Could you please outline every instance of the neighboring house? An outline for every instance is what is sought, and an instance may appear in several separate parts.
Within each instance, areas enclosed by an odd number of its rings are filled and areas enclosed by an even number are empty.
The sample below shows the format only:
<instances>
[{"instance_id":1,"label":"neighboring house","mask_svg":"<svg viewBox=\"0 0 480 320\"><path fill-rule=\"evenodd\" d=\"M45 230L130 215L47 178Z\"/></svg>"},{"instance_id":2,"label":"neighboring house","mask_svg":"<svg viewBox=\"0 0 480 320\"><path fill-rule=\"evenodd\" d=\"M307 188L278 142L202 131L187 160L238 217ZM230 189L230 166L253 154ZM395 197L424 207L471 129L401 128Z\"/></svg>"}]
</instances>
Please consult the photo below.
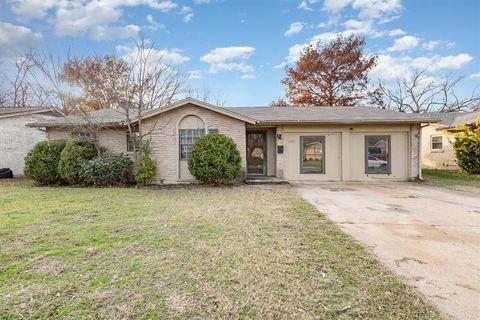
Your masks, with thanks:
<instances>
[{"instance_id":1,"label":"neighboring house","mask_svg":"<svg viewBox=\"0 0 480 320\"><path fill-rule=\"evenodd\" d=\"M45 132L36 128L29 128L25 125L34 121L47 121L55 118L60 114L52 108L20 108L0 107L0 168L10 168L13 172L14 176L19 176L23 175L24 163L24 158L37 142L45 140L46 136Z\"/></svg>"},{"instance_id":2,"label":"neighboring house","mask_svg":"<svg viewBox=\"0 0 480 320\"><path fill-rule=\"evenodd\" d=\"M406 180L420 178L420 124L438 121L427 115L401 113L370 107L240 107L222 108L189 98L168 106L148 111L141 116L141 128L151 141L153 157L158 164L156 183L178 183L195 181L188 170L187 161L190 150L197 138L209 133L222 133L232 138L240 151L242 162L242 175L270 176L290 180L337 181L363 181ZM112 152L130 153L134 146L128 138L123 113L116 110L104 110L91 113L91 119L97 119L105 129L98 133L97 139L106 148ZM82 134L80 118L60 118L53 121L33 123L28 126L45 128L49 139L68 139Z\"/></svg>"},{"instance_id":3,"label":"neighboring house","mask_svg":"<svg viewBox=\"0 0 480 320\"><path fill-rule=\"evenodd\" d=\"M475 111L473 112L433 113L429 113L429 117L437 118L441 120L440 122L431 124L422 128L422 167L425 168L451 170L459 170L457 163L454 147L455 137L455 128L459 125L466 125L474 123L480 116L480 111Z\"/></svg>"}]
</instances>

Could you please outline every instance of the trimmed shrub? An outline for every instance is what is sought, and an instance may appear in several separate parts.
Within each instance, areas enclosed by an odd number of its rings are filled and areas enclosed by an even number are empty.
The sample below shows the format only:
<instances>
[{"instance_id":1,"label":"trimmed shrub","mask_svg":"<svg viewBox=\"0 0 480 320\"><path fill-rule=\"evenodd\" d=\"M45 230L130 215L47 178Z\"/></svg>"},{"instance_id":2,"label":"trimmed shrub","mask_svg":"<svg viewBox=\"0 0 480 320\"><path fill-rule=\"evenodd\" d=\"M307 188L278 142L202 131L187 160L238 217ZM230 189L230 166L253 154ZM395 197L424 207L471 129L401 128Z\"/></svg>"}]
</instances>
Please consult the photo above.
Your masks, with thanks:
<instances>
[{"instance_id":1,"label":"trimmed shrub","mask_svg":"<svg viewBox=\"0 0 480 320\"><path fill-rule=\"evenodd\" d=\"M188 160L188 166L189 170L194 177L199 180L206 183L223 184L230 182L238 176L241 168L241 157L236 145L232 139L222 134L209 134L198 139L192 147Z\"/></svg>"},{"instance_id":2,"label":"trimmed shrub","mask_svg":"<svg viewBox=\"0 0 480 320\"><path fill-rule=\"evenodd\" d=\"M130 158L122 154L118 155L114 154L103 154L81 165L79 172L79 177L81 182L88 185L92 185L101 187L110 186L121 186L126 184L130 181L132 166L132 162Z\"/></svg>"},{"instance_id":3,"label":"trimmed shrub","mask_svg":"<svg viewBox=\"0 0 480 320\"><path fill-rule=\"evenodd\" d=\"M29 152L25 158L25 163L24 172L25 176L29 177L42 184L50 184L61 183L62 181L61 177L58 171L58 167L61 153L66 145L66 140L51 140L49 141L43 141L36 144L33 149Z\"/></svg>"},{"instance_id":4,"label":"trimmed shrub","mask_svg":"<svg viewBox=\"0 0 480 320\"><path fill-rule=\"evenodd\" d=\"M58 169L60 175L63 180L70 184L77 184L80 182L79 177L79 170L81 165L97 156L97 152L94 144L88 140L82 139L84 140L69 140L66 145L61 154L59 162Z\"/></svg>"},{"instance_id":5,"label":"trimmed shrub","mask_svg":"<svg viewBox=\"0 0 480 320\"><path fill-rule=\"evenodd\" d=\"M151 184L156 174L157 170L157 165L155 161L151 157L151 149L150 145L148 141L143 141L141 145L140 152L137 159L135 166L134 173L135 180L138 184L142 185L146 185Z\"/></svg>"},{"instance_id":6,"label":"trimmed shrub","mask_svg":"<svg viewBox=\"0 0 480 320\"><path fill-rule=\"evenodd\" d=\"M471 174L480 174L480 118L474 125L468 126L462 126L456 129L464 131L457 135L454 145L458 164L462 169Z\"/></svg>"}]
</instances>

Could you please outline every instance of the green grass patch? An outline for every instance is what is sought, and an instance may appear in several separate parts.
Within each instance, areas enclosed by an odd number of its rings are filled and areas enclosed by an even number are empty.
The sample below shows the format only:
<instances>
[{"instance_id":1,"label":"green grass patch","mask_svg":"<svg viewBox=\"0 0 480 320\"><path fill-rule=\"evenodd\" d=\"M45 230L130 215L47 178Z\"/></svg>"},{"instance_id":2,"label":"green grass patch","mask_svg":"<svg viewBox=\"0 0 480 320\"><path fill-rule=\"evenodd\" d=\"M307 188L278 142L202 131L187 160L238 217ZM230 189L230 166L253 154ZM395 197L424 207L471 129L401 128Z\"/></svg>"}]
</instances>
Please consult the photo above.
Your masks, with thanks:
<instances>
[{"instance_id":1,"label":"green grass patch","mask_svg":"<svg viewBox=\"0 0 480 320\"><path fill-rule=\"evenodd\" d=\"M436 170L432 169L422 169L422 175L425 182L430 185L444 187L456 190L463 191L471 192L480 193L480 175L474 175L459 171Z\"/></svg>"},{"instance_id":2,"label":"green grass patch","mask_svg":"<svg viewBox=\"0 0 480 320\"><path fill-rule=\"evenodd\" d=\"M221 188L195 187L164 189L149 189L38 187L26 180L0 183L0 319L35 318L89 319L93 318L184 319L194 318L353 319L441 319L437 310L423 300L416 292L379 263L374 257L295 193L289 186L234 186Z\"/></svg>"}]
</instances>

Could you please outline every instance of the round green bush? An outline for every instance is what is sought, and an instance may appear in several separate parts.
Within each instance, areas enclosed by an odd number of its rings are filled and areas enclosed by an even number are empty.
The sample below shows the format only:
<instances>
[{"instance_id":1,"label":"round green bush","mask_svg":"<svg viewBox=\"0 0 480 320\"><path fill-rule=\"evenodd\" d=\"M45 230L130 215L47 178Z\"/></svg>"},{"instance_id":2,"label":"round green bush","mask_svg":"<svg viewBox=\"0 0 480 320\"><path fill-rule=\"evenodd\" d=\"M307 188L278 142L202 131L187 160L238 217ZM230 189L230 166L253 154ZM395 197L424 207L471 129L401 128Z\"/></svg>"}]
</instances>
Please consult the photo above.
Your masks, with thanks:
<instances>
[{"instance_id":1,"label":"round green bush","mask_svg":"<svg viewBox=\"0 0 480 320\"><path fill-rule=\"evenodd\" d=\"M199 180L206 183L221 184L227 183L235 179L239 174L241 167L241 157L236 145L232 139L222 134L209 134L198 139L192 147L188 160L188 166L189 170L194 177Z\"/></svg>"},{"instance_id":2,"label":"round green bush","mask_svg":"<svg viewBox=\"0 0 480 320\"><path fill-rule=\"evenodd\" d=\"M36 144L33 149L29 152L25 158L25 163L24 172L25 176L29 177L42 184L50 184L61 183L62 181L61 177L58 171L58 166L62 150L66 147L66 140L51 140L49 141L43 141Z\"/></svg>"},{"instance_id":3,"label":"round green bush","mask_svg":"<svg viewBox=\"0 0 480 320\"><path fill-rule=\"evenodd\" d=\"M61 153L58 167L58 171L60 175L63 180L70 184L77 184L80 182L79 177L79 170L81 165L97 156L97 152L94 144L87 140L69 140L64 148Z\"/></svg>"},{"instance_id":4,"label":"round green bush","mask_svg":"<svg viewBox=\"0 0 480 320\"><path fill-rule=\"evenodd\" d=\"M98 187L113 186L121 186L126 184L131 181L132 167L132 162L130 158L122 154L103 154L82 164L79 171L79 177L81 182L87 185L100 186Z\"/></svg>"},{"instance_id":5,"label":"round green bush","mask_svg":"<svg viewBox=\"0 0 480 320\"><path fill-rule=\"evenodd\" d=\"M140 153L136 162L134 172L135 180L138 184L142 185L146 185L151 184L156 174L157 170L157 165L155 161L151 157L151 149L148 141L144 141L146 142L142 142Z\"/></svg>"},{"instance_id":6,"label":"round green bush","mask_svg":"<svg viewBox=\"0 0 480 320\"><path fill-rule=\"evenodd\" d=\"M462 169L471 174L480 174L480 118L475 125L463 127L464 132L456 136L456 139L454 145L458 164Z\"/></svg>"}]
</instances>

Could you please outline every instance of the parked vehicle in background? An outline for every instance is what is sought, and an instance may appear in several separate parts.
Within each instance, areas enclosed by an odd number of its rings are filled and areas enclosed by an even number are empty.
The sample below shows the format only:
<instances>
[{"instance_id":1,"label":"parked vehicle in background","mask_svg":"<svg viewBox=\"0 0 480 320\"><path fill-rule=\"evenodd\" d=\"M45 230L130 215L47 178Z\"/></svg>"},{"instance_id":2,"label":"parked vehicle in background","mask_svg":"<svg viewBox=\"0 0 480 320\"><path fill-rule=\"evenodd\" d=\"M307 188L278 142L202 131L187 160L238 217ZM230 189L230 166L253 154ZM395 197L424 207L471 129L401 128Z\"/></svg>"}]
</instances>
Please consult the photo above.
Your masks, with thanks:
<instances>
[{"instance_id":1,"label":"parked vehicle in background","mask_svg":"<svg viewBox=\"0 0 480 320\"><path fill-rule=\"evenodd\" d=\"M382 166L387 166L387 161L383 160L380 159L375 156L369 155L368 158L368 167L377 168L384 167Z\"/></svg>"}]
</instances>

